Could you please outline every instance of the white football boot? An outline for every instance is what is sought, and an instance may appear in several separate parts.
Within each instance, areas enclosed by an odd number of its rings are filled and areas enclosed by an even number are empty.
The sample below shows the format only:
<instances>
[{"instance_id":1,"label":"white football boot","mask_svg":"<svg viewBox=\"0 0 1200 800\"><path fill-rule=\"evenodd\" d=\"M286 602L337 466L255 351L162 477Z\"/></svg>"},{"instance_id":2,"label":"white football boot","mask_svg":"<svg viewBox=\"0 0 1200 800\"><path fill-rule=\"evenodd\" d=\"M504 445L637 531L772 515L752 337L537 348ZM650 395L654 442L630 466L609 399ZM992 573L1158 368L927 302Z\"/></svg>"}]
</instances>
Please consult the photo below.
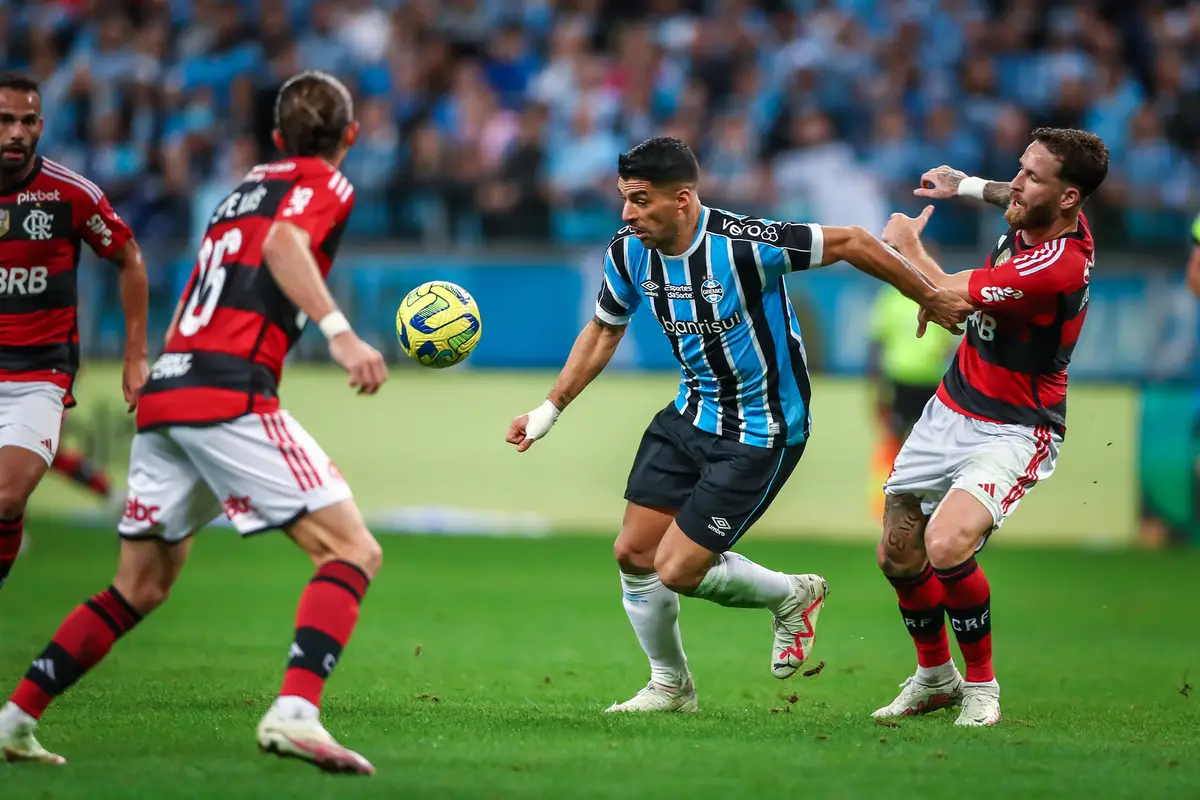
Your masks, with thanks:
<instances>
[{"instance_id":1,"label":"white football boot","mask_svg":"<svg viewBox=\"0 0 1200 800\"><path fill-rule=\"evenodd\" d=\"M773 619L774 635L771 654L771 671L776 678L785 679L792 677L807 660L811 654L814 643L818 617L829 592L827 582L823 577L813 574L788 575L793 591L793 599L783 606Z\"/></svg>"},{"instance_id":2,"label":"white football boot","mask_svg":"<svg viewBox=\"0 0 1200 800\"><path fill-rule=\"evenodd\" d=\"M996 725L1002 718L999 702L1000 688L997 681L993 680L985 683L964 683L962 691L962 708L954 725L966 727L979 727Z\"/></svg>"},{"instance_id":3,"label":"white football boot","mask_svg":"<svg viewBox=\"0 0 1200 800\"><path fill-rule=\"evenodd\" d=\"M694 713L698 711L698 700L694 681L690 673L685 683L679 690L673 690L652 681L632 698L622 703L615 703L606 709L606 713L613 712L659 712Z\"/></svg>"},{"instance_id":4,"label":"white football boot","mask_svg":"<svg viewBox=\"0 0 1200 800\"><path fill-rule=\"evenodd\" d=\"M376 770L364 757L340 745L321 723L318 716L312 713L297 713L277 700L261 721L257 729L257 739L260 750L285 758L297 758L311 763L326 772L364 775L372 775Z\"/></svg>"},{"instance_id":5,"label":"white football boot","mask_svg":"<svg viewBox=\"0 0 1200 800\"><path fill-rule=\"evenodd\" d=\"M944 681L937 683L922 683L915 674L906 679L901 685L901 692L891 703L873 712L872 716L876 718L891 718L921 715L959 704L964 698L964 682L956 667L951 664L952 672Z\"/></svg>"},{"instance_id":6,"label":"white football boot","mask_svg":"<svg viewBox=\"0 0 1200 800\"><path fill-rule=\"evenodd\" d=\"M47 751L37 740L34 735L37 725L37 721L10 702L0 709L0 755L3 761L12 762L29 762L59 765L66 764L66 759L59 755Z\"/></svg>"}]
</instances>

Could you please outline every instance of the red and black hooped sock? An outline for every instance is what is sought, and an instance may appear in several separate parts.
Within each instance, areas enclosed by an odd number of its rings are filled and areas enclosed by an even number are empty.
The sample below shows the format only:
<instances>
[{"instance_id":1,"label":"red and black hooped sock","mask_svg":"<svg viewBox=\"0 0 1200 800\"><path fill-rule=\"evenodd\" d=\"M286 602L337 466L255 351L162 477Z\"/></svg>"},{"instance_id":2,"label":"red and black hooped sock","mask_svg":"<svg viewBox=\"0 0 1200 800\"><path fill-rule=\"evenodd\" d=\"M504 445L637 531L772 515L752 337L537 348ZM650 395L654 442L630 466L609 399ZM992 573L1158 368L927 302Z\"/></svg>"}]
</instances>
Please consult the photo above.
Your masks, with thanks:
<instances>
[{"instance_id":1,"label":"red and black hooped sock","mask_svg":"<svg viewBox=\"0 0 1200 800\"><path fill-rule=\"evenodd\" d=\"M926 565L925 569L916 576L888 578L897 593L900 611L907 630L912 637L917 651L918 663L921 667L932 668L941 666L951 661L950 647L945 627L945 612L943 586L935 577L931 566Z\"/></svg>"},{"instance_id":2,"label":"red and black hooped sock","mask_svg":"<svg viewBox=\"0 0 1200 800\"><path fill-rule=\"evenodd\" d=\"M945 606L966 665L965 678L968 682L988 682L995 678L992 662L992 623L990 611L990 585L983 571L973 556L965 562L949 569L935 571L945 593Z\"/></svg>"}]
</instances>

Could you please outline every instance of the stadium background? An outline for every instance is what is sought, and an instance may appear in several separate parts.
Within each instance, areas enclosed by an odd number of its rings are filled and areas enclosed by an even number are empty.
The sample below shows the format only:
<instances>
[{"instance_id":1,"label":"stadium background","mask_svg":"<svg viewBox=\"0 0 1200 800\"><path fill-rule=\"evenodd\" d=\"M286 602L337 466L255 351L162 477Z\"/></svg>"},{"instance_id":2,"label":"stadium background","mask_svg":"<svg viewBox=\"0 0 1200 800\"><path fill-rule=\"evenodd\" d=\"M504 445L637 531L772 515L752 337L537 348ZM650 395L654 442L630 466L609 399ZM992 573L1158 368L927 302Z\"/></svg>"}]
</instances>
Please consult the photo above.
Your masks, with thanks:
<instances>
[{"instance_id":1,"label":"stadium background","mask_svg":"<svg viewBox=\"0 0 1200 800\"><path fill-rule=\"evenodd\" d=\"M1176 3L938 0L795 0L791 2L536 0L342 0L145 0L141 2L7 2L0 4L0 63L32 72L42 83L47 120L41 151L100 183L145 249L152 282L151 347L153 358L211 208L251 165L268 157L271 99L282 79L301 68L321 68L341 76L354 91L363 134L343 169L357 187L357 209L331 284L361 333L392 357L394 379L377 399L358 399L326 364L324 342L309 330L284 381L284 400L339 461L377 529L464 533L614 532L624 477L641 428L674 391L673 363L651 319L637 319L613 366L563 418L551 439L519 459L501 440L509 419L538 403L591 311L604 243L619 224L613 173L617 152L649 135L671 133L692 142L703 162L705 202L765 216L881 228L891 210L916 211L911 189L922 170L943 163L993 178L1009 178L1033 125L1083 126L1104 136L1113 154L1109 180L1088 206L1099 247L1088 323L1071 368L1070 434L1053 483L1029 496L1001 541L1117 545L1135 541L1146 517L1164 519L1181 539L1193 536L1193 387L1197 380L1198 307L1183 283L1200 148L1200 6ZM799 471L757 530L758 535L875 538L870 461L876 427L865 370L870 306L879 285L843 266L789 278L816 379L813 444ZM85 366L66 432L121 474L132 429L120 407L118 359L123 331L114 270L85 258L81 287ZM483 339L467 365L434 374L401 362L391 320L405 291L431 277L457 281L477 297L483 314ZM948 269L973 268L1004 225L996 211L942 203L927 231ZM37 491L32 512L108 524L114 513L52 478Z\"/></svg>"}]
</instances>

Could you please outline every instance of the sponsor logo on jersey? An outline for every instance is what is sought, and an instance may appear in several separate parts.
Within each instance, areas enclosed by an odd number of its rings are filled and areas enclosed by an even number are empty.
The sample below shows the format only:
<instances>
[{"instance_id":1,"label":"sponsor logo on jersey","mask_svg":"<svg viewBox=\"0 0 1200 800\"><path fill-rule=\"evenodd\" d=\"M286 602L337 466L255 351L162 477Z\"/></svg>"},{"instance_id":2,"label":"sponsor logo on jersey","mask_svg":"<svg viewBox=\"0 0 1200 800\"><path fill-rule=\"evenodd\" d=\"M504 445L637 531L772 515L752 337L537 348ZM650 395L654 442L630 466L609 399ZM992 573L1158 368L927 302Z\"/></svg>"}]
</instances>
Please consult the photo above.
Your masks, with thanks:
<instances>
[{"instance_id":1,"label":"sponsor logo on jersey","mask_svg":"<svg viewBox=\"0 0 1200 800\"><path fill-rule=\"evenodd\" d=\"M113 234L103 218L98 214L93 214L87 221L86 225L100 240L103 247L107 247L111 246L113 239Z\"/></svg>"},{"instance_id":2,"label":"sponsor logo on jersey","mask_svg":"<svg viewBox=\"0 0 1200 800\"><path fill-rule=\"evenodd\" d=\"M703 299L712 304L718 304L724 295L724 290L722 285L717 279L709 278L704 281L701 285L701 295Z\"/></svg>"},{"instance_id":3,"label":"sponsor logo on jersey","mask_svg":"<svg viewBox=\"0 0 1200 800\"><path fill-rule=\"evenodd\" d=\"M43 293L47 289L48 275L48 268L43 266L37 267L0 267L0 294L17 295L34 295Z\"/></svg>"},{"instance_id":4,"label":"sponsor logo on jersey","mask_svg":"<svg viewBox=\"0 0 1200 800\"><path fill-rule=\"evenodd\" d=\"M34 209L29 212L23 222L23 229L32 241L44 241L52 238L52 227L54 216L40 209Z\"/></svg>"},{"instance_id":5,"label":"sponsor logo on jersey","mask_svg":"<svg viewBox=\"0 0 1200 800\"><path fill-rule=\"evenodd\" d=\"M732 316L716 320L709 321L673 320L667 319L661 320L664 329L667 333L675 335L706 335L721 334L734 329L744 321L740 310Z\"/></svg>"},{"instance_id":6,"label":"sponsor logo on jersey","mask_svg":"<svg viewBox=\"0 0 1200 800\"><path fill-rule=\"evenodd\" d=\"M161 380L180 377L188 372L192 365L193 353L165 353L155 362L151 372L151 380Z\"/></svg>"},{"instance_id":7,"label":"sponsor logo on jersey","mask_svg":"<svg viewBox=\"0 0 1200 800\"><path fill-rule=\"evenodd\" d=\"M690 284L668 284L661 286L650 279L640 284L647 298L656 298L663 294L669 299L678 300L694 300L694 287Z\"/></svg>"},{"instance_id":8,"label":"sponsor logo on jersey","mask_svg":"<svg viewBox=\"0 0 1200 800\"><path fill-rule=\"evenodd\" d=\"M51 202L56 202L61 200L60 192L56 190L48 192L38 190L20 192L17 196L16 204Z\"/></svg>"},{"instance_id":9,"label":"sponsor logo on jersey","mask_svg":"<svg viewBox=\"0 0 1200 800\"><path fill-rule=\"evenodd\" d=\"M722 224L722 234L734 237L746 237L758 239L771 243L777 242L779 238L779 233L776 226L758 221L744 221L733 219L723 219Z\"/></svg>"},{"instance_id":10,"label":"sponsor logo on jersey","mask_svg":"<svg viewBox=\"0 0 1200 800\"><path fill-rule=\"evenodd\" d=\"M981 297L985 302L994 303L1002 302L1009 299L1016 300L1020 299L1025 295L1021 290L1010 287L983 287L981 290Z\"/></svg>"}]
</instances>

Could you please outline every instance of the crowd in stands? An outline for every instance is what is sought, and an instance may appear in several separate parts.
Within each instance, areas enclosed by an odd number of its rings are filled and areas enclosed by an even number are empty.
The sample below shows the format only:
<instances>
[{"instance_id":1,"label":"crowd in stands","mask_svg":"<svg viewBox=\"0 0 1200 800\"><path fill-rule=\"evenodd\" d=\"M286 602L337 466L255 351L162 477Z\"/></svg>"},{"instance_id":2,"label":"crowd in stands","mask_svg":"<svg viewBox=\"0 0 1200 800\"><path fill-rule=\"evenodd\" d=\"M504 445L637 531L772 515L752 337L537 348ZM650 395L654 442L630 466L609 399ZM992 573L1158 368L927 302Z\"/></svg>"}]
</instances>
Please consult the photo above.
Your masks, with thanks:
<instances>
[{"instance_id":1,"label":"crowd in stands","mask_svg":"<svg viewBox=\"0 0 1200 800\"><path fill-rule=\"evenodd\" d=\"M195 239L217 198L270 151L272 96L285 77L306 67L327 70L344 79L355 94L362 136L343 169L358 189L354 224L359 235L466 244L532 239L568 243L604 242L619 225L614 165L621 150L650 135L673 134L693 144L704 169L701 197L710 204L764 216L881 228L891 210L919 211L911 192L922 170L944 163L994 179L1011 177L1033 126L1083 127L1104 136L1112 155L1110 177L1088 210L1105 237L1148 247L1184 243L1197 202L1200 155L1200 3L1119 0L758 0L144 0L0 0L0 66L27 71L42 84L46 122L42 151L99 182L143 241ZM973 245L996 226L969 207L940 206L929 234L945 245Z\"/></svg>"}]
</instances>

